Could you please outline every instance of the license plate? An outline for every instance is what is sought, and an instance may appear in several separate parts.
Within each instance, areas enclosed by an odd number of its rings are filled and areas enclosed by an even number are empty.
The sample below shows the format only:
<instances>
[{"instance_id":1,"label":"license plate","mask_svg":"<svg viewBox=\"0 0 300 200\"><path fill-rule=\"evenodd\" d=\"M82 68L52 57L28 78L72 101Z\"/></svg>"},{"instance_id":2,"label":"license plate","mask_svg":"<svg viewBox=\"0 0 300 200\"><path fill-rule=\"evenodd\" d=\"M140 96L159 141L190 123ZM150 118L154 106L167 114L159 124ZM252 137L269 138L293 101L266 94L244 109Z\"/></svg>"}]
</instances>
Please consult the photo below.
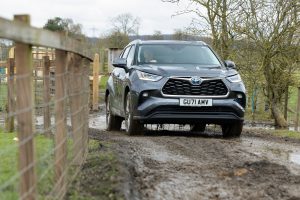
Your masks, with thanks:
<instances>
[{"instance_id":1,"label":"license plate","mask_svg":"<svg viewBox=\"0 0 300 200\"><path fill-rule=\"evenodd\" d=\"M208 106L212 106L212 99L204 99L188 98L180 98L180 106L188 106L197 107Z\"/></svg>"}]
</instances>

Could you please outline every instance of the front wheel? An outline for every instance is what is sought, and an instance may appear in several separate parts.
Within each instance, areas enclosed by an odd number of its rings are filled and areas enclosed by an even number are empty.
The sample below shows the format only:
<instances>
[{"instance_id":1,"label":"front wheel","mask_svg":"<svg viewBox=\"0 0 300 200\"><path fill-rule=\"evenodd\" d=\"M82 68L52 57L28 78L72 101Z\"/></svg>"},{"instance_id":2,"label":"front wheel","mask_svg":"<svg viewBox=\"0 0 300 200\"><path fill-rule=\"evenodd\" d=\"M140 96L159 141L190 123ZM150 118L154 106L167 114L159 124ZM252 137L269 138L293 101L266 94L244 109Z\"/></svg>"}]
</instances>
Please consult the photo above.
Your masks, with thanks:
<instances>
[{"instance_id":1,"label":"front wheel","mask_svg":"<svg viewBox=\"0 0 300 200\"><path fill-rule=\"evenodd\" d=\"M243 122L235 122L237 123L224 124L222 125L222 129L223 137L226 138L240 137L243 127Z\"/></svg>"},{"instance_id":2,"label":"front wheel","mask_svg":"<svg viewBox=\"0 0 300 200\"><path fill-rule=\"evenodd\" d=\"M106 130L109 131L119 131L121 127L122 122L122 118L118 116L115 116L111 111L111 104L110 95L107 96L106 105Z\"/></svg>"},{"instance_id":3,"label":"front wheel","mask_svg":"<svg viewBox=\"0 0 300 200\"><path fill-rule=\"evenodd\" d=\"M134 120L133 117L132 109L133 109L132 103L131 96L130 92L129 92L126 97L125 104L125 122L126 132L130 135L139 135L143 133L143 126L138 120Z\"/></svg>"}]
</instances>

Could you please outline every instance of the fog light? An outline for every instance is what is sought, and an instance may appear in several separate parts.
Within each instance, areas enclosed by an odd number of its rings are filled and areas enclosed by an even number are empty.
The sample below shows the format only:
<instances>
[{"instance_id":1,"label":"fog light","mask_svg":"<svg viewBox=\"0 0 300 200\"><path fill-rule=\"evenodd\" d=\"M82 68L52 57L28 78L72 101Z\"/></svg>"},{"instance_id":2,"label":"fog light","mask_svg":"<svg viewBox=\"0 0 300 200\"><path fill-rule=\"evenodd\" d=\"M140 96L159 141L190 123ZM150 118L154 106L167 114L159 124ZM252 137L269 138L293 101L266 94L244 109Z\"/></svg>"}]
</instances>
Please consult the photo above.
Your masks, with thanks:
<instances>
[{"instance_id":1,"label":"fog light","mask_svg":"<svg viewBox=\"0 0 300 200\"><path fill-rule=\"evenodd\" d=\"M149 96L149 93L147 92L145 92L141 95L146 98L147 97Z\"/></svg>"},{"instance_id":2,"label":"fog light","mask_svg":"<svg viewBox=\"0 0 300 200\"><path fill-rule=\"evenodd\" d=\"M237 94L237 98L242 99L243 98L242 94Z\"/></svg>"}]
</instances>

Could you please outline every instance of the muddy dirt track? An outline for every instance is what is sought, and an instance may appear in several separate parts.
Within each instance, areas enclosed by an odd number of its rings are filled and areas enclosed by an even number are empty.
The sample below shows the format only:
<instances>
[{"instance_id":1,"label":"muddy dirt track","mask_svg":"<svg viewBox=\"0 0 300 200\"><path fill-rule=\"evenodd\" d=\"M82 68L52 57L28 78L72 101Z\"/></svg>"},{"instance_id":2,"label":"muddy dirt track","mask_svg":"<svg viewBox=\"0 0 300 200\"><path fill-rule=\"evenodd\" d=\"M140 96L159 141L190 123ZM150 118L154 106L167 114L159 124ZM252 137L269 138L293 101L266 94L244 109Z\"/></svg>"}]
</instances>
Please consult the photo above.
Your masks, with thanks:
<instances>
[{"instance_id":1,"label":"muddy dirt track","mask_svg":"<svg viewBox=\"0 0 300 200\"><path fill-rule=\"evenodd\" d=\"M245 130L240 139L222 139L219 131L209 127L204 133L192 134L186 131L151 131L142 136L127 136L124 131L116 132L104 132L104 116L93 117L90 123L90 137L97 140L110 142L115 150L124 172L122 180L122 192L126 199L198 199L288 199L292 200L300 199L300 142L295 140L285 140L257 134L252 130Z\"/></svg>"}]
</instances>

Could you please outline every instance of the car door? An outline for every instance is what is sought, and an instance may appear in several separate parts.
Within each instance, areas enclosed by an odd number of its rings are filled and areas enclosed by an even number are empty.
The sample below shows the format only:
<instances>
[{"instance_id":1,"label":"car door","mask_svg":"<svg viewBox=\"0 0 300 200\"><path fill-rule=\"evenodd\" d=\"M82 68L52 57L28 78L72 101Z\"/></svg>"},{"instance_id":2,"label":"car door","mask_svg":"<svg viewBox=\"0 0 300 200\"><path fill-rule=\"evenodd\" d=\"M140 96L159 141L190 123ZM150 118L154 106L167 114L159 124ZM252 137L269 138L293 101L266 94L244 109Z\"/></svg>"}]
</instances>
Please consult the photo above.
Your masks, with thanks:
<instances>
[{"instance_id":1,"label":"car door","mask_svg":"<svg viewBox=\"0 0 300 200\"><path fill-rule=\"evenodd\" d=\"M115 95L113 100L114 104L114 106L116 109L116 113L119 115L121 115L121 110L123 110L122 105L123 107L122 101L120 101L122 94L122 90L123 86L122 85L122 81L120 80L125 72L126 71L122 68L115 68L112 73L112 76L114 85ZM124 58L126 59L129 53L131 46L127 46L123 51L120 56L120 58Z\"/></svg>"}]
</instances>

